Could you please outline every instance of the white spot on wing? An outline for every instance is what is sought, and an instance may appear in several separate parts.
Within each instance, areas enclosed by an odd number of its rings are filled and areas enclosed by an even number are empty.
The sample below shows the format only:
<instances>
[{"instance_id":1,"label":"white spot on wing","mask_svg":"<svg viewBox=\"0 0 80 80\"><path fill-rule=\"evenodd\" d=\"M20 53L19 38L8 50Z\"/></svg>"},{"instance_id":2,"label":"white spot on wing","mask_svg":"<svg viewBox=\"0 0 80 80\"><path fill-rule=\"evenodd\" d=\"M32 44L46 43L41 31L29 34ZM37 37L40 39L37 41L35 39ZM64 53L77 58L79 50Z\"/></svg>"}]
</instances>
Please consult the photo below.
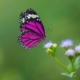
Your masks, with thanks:
<instances>
[{"instance_id":1,"label":"white spot on wing","mask_svg":"<svg viewBox=\"0 0 80 80\"><path fill-rule=\"evenodd\" d=\"M23 24L25 22L25 18L22 18L21 21Z\"/></svg>"},{"instance_id":2,"label":"white spot on wing","mask_svg":"<svg viewBox=\"0 0 80 80\"><path fill-rule=\"evenodd\" d=\"M33 14L28 14L27 17L28 19L32 18L36 18L40 16Z\"/></svg>"}]
</instances>

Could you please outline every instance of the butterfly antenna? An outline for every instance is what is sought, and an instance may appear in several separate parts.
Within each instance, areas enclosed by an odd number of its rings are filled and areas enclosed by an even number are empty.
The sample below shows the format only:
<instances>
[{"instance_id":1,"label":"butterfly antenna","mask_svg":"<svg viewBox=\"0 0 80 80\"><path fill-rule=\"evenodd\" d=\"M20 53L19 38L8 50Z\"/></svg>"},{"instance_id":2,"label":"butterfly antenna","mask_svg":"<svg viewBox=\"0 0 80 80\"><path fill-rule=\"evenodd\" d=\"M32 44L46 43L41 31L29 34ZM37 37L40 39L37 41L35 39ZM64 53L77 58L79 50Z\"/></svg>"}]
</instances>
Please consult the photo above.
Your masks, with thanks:
<instances>
[{"instance_id":1,"label":"butterfly antenna","mask_svg":"<svg viewBox=\"0 0 80 80\"><path fill-rule=\"evenodd\" d=\"M52 30L53 29L49 29L48 27L47 31L51 32Z\"/></svg>"}]
</instances>

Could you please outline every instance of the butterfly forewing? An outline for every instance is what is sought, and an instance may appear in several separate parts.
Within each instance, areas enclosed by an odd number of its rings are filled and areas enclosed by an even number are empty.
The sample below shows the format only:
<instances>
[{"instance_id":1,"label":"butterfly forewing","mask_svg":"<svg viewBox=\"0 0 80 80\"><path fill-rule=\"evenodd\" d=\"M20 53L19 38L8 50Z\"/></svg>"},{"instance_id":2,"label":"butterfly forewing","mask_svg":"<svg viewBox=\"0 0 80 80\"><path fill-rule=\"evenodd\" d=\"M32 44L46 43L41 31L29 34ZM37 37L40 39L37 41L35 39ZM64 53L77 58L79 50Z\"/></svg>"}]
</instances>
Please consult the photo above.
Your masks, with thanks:
<instances>
[{"instance_id":1,"label":"butterfly forewing","mask_svg":"<svg viewBox=\"0 0 80 80\"><path fill-rule=\"evenodd\" d=\"M39 32L42 31L41 32L40 35L41 33L44 37L45 33L45 31L42 23L39 16L37 14L33 9L29 8L28 10L27 8L27 11L20 14L21 17L20 18L22 22L20 26L21 31L23 31L29 29L29 30L34 31L37 33ZM31 25L34 25L32 24L33 22L34 23L36 28L38 31L38 32L37 32L36 31L37 30L32 30L32 29L28 27L30 26L26 26L28 23ZM32 22L32 23L30 24L30 22ZM32 26L33 27L35 26ZM25 29L25 27L26 27L26 28Z\"/></svg>"}]
</instances>

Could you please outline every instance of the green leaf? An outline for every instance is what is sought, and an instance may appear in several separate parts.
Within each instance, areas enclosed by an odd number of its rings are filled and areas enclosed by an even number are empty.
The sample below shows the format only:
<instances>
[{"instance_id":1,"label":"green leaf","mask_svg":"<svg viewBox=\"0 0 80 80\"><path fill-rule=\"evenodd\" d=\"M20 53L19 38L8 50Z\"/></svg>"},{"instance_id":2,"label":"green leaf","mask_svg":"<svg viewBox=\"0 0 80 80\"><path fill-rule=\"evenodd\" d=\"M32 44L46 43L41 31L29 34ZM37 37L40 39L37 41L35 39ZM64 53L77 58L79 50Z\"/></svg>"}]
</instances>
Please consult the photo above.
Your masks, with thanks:
<instances>
[{"instance_id":1,"label":"green leaf","mask_svg":"<svg viewBox=\"0 0 80 80\"><path fill-rule=\"evenodd\" d=\"M73 77L73 76L75 72L71 72L70 74L68 73L61 73L61 75L68 76L69 77Z\"/></svg>"},{"instance_id":2,"label":"green leaf","mask_svg":"<svg viewBox=\"0 0 80 80\"><path fill-rule=\"evenodd\" d=\"M74 66L76 70L80 67L80 56L76 57L76 58L74 62Z\"/></svg>"}]
</instances>

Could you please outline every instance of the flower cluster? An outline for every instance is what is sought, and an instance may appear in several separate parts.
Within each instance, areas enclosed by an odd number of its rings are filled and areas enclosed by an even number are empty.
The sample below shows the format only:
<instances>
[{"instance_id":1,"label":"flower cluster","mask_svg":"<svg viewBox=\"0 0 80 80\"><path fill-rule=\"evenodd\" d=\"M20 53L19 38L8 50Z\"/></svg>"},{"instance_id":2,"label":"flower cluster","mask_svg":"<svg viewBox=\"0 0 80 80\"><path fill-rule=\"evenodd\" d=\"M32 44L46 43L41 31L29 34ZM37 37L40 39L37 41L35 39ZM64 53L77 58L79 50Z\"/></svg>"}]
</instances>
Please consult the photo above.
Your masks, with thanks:
<instances>
[{"instance_id":1,"label":"flower cluster","mask_svg":"<svg viewBox=\"0 0 80 80\"><path fill-rule=\"evenodd\" d=\"M65 50L65 54L68 58L70 60L69 69L62 63L58 60L55 54L57 46L57 44L52 42L53 41L48 41L48 42L44 44L44 48L46 48L46 51L47 53L52 55L57 63L61 66L66 70L66 73L63 73L61 74L69 77L74 77L75 74L77 69L80 67L80 58L79 60L80 54L80 44L76 45L74 49L71 48L73 44L73 41L70 39L65 39L67 40L63 40L61 43L60 47L64 48ZM77 80L79 79L73 78Z\"/></svg>"},{"instance_id":2,"label":"flower cluster","mask_svg":"<svg viewBox=\"0 0 80 80\"><path fill-rule=\"evenodd\" d=\"M79 55L80 51L80 44L74 47L76 48L74 50L70 48L73 44L72 40L68 39L65 40L64 39L61 43L61 47L66 48L67 48L66 53L65 51L65 55L70 56L74 56L77 52Z\"/></svg>"},{"instance_id":3,"label":"flower cluster","mask_svg":"<svg viewBox=\"0 0 80 80\"><path fill-rule=\"evenodd\" d=\"M75 46L75 47L74 51L73 49L71 49L72 44L73 46L73 41L69 39L65 39L67 40L63 40L61 43L60 47L65 48L66 48L66 50L65 55L68 56L73 56L77 53L78 54L80 54L80 44ZM48 42L44 44L44 48L48 49L45 51L48 53L49 53L53 54L57 46L57 44L52 42L53 41L48 41Z\"/></svg>"},{"instance_id":4,"label":"flower cluster","mask_svg":"<svg viewBox=\"0 0 80 80\"><path fill-rule=\"evenodd\" d=\"M57 44L52 42L53 41L48 41L48 42L44 44L44 48L48 49L45 51L49 54L55 55L54 54L56 50Z\"/></svg>"}]
</instances>

